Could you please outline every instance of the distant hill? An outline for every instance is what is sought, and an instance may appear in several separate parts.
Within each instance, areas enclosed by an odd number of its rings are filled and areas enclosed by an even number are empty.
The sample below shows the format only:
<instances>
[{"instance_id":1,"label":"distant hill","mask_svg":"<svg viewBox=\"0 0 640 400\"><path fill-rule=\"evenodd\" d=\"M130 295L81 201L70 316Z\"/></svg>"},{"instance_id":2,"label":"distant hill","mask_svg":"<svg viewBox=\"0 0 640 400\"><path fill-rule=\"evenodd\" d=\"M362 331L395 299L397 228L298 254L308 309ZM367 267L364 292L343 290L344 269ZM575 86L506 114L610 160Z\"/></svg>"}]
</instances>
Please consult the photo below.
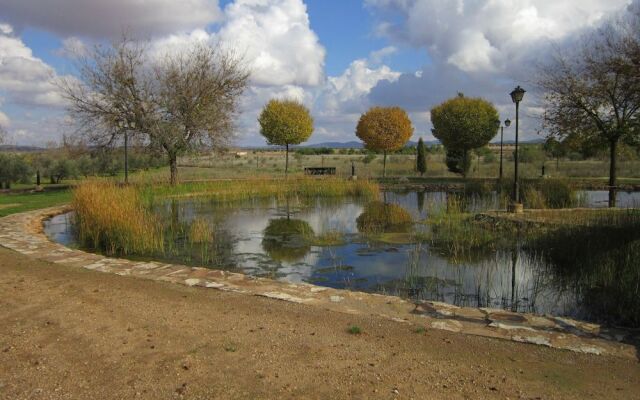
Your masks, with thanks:
<instances>
[{"instance_id":1,"label":"distant hill","mask_svg":"<svg viewBox=\"0 0 640 400\"><path fill-rule=\"evenodd\" d=\"M294 146L290 147L293 149L298 148L322 148L345 149L359 149L363 148L363 143L359 141L350 141L346 142L325 142ZM540 138L525 140L521 140L519 144L539 144L544 143L544 139ZM241 146L240 148L251 150L258 149L277 148L274 146ZM437 140L424 141L426 146L438 145L441 143ZM405 147L417 146L417 141L408 141ZM505 140L503 144L515 144L515 140ZM492 144L500 144L499 140L490 142Z\"/></svg>"},{"instance_id":2,"label":"distant hill","mask_svg":"<svg viewBox=\"0 0 640 400\"><path fill-rule=\"evenodd\" d=\"M363 143L359 141L351 141L347 142L326 142L297 146L295 147L306 148L335 148L333 149L349 148L358 149L363 148ZM439 141L425 141L425 145L432 145L439 144ZM407 147L416 146L418 142L409 141L406 145Z\"/></svg>"},{"instance_id":3,"label":"distant hill","mask_svg":"<svg viewBox=\"0 0 640 400\"><path fill-rule=\"evenodd\" d=\"M0 145L0 152L35 152L44 150L43 148L35 146L10 145Z\"/></svg>"}]
</instances>

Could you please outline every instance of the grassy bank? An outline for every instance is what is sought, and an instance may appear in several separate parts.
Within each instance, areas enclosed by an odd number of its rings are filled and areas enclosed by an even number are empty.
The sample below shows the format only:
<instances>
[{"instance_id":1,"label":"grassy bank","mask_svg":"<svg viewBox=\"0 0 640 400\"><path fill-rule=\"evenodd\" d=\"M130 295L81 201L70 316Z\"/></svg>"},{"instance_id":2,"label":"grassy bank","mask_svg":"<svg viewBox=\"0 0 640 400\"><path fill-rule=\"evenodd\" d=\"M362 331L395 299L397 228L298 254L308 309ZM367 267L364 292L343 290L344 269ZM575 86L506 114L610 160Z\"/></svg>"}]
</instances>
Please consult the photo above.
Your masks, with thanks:
<instances>
[{"instance_id":1,"label":"grassy bank","mask_svg":"<svg viewBox=\"0 0 640 400\"><path fill-rule=\"evenodd\" d=\"M50 191L35 193L5 194L0 195L0 217L16 213L23 212L60 205L67 203L71 200L71 192L67 190L53 190L55 191Z\"/></svg>"}]
</instances>

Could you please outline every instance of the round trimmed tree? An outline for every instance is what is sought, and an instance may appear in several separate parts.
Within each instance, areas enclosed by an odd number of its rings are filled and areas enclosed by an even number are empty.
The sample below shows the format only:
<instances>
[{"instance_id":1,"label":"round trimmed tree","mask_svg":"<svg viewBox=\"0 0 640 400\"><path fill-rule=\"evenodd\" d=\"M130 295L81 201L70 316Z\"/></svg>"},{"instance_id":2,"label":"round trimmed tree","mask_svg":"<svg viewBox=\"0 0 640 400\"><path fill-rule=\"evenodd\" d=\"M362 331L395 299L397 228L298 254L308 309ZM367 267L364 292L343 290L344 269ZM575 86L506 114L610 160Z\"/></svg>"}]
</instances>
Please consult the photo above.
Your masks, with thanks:
<instances>
[{"instance_id":1,"label":"round trimmed tree","mask_svg":"<svg viewBox=\"0 0 640 400\"><path fill-rule=\"evenodd\" d=\"M285 146L286 152L285 174L288 174L288 160L289 146L302 143L310 137L313 131L313 126L314 122L308 109L302 104L295 100L280 100L272 99L264 107L258 119L261 129L261 133L267 140L268 144L273 145Z\"/></svg>"},{"instance_id":2,"label":"round trimmed tree","mask_svg":"<svg viewBox=\"0 0 640 400\"><path fill-rule=\"evenodd\" d=\"M384 155L383 164L383 178L386 174L386 160L387 152L401 149L412 136L414 129L410 120L407 114L402 108L396 107L373 107L361 116L356 129L356 136L364 142L367 149L378 151L382 151Z\"/></svg>"},{"instance_id":3,"label":"round trimmed tree","mask_svg":"<svg viewBox=\"0 0 640 400\"><path fill-rule=\"evenodd\" d=\"M484 146L497 134L499 127L499 115L492 103L480 98L468 98L461 95L446 101L431 110L431 119L433 126L433 135L442 142L447 151L447 165L450 171L461 174L466 177L470 165L469 156L470 151Z\"/></svg>"}]
</instances>

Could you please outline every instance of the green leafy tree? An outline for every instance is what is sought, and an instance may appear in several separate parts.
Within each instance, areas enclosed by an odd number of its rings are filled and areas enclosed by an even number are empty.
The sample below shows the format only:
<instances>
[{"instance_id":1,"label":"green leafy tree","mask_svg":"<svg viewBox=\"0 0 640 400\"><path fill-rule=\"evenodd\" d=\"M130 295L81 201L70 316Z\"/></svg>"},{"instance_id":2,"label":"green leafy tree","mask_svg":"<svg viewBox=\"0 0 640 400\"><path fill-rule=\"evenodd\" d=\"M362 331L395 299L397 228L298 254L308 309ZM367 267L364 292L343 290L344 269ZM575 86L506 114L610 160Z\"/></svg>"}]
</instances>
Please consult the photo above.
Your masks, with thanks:
<instances>
[{"instance_id":1,"label":"green leafy tree","mask_svg":"<svg viewBox=\"0 0 640 400\"><path fill-rule=\"evenodd\" d=\"M412 136L414 129L410 120L407 114L402 108L396 107L373 107L361 116L356 129L356 136L364 142L367 149L377 151L382 151L384 155L383 164L383 178L386 174L386 163L387 153L401 149Z\"/></svg>"},{"instance_id":2,"label":"green leafy tree","mask_svg":"<svg viewBox=\"0 0 640 400\"><path fill-rule=\"evenodd\" d=\"M446 101L430 110L434 136L442 142L447 151L447 165L450 171L461 174L466 177L470 166L469 151L486 145L497 133L499 126L499 117L496 108L489 102L480 98L468 98L461 94L456 97Z\"/></svg>"},{"instance_id":3,"label":"green leafy tree","mask_svg":"<svg viewBox=\"0 0 640 400\"><path fill-rule=\"evenodd\" d=\"M422 138L420 138L418 142L417 149L416 169L422 177L427 170L426 153L426 151L425 146Z\"/></svg>"},{"instance_id":4,"label":"green leafy tree","mask_svg":"<svg viewBox=\"0 0 640 400\"><path fill-rule=\"evenodd\" d=\"M61 183L61 181L68 178L77 176L77 167L75 161L64 158L57 160L52 163L48 172L51 179L52 183Z\"/></svg>"},{"instance_id":5,"label":"green leafy tree","mask_svg":"<svg viewBox=\"0 0 640 400\"><path fill-rule=\"evenodd\" d=\"M297 101L293 100L274 100L268 102L262 111L258 119L261 129L261 133L267 140L268 144L273 145L286 146L286 153L285 174L288 174L288 162L289 146L293 144L299 144L307 140L312 135L314 122L309 111L304 105Z\"/></svg>"},{"instance_id":6,"label":"green leafy tree","mask_svg":"<svg viewBox=\"0 0 640 400\"><path fill-rule=\"evenodd\" d=\"M20 182L26 183L30 180L32 171L30 167L23 157L12 154L4 154L0 153L0 185L7 189L11 188L11 183Z\"/></svg>"}]
</instances>

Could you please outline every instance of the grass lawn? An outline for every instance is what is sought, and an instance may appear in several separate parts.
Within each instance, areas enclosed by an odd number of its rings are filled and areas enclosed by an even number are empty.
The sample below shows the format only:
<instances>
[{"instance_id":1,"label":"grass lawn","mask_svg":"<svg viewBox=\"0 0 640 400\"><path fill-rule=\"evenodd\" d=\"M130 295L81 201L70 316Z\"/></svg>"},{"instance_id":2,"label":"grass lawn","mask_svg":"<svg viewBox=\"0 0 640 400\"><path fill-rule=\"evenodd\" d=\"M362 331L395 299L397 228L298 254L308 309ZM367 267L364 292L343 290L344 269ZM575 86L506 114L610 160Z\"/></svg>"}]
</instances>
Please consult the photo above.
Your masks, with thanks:
<instances>
[{"instance_id":1,"label":"grass lawn","mask_svg":"<svg viewBox=\"0 0 640 400\"><path fill-rule=\"evenodd\" d=\"M39 193L3 194L0 194L0 217L15 213L54 206L68 203L71 199L71 192L68 190L57 190L53 191L47 191Z\"/></svg>"}]
</instances>

